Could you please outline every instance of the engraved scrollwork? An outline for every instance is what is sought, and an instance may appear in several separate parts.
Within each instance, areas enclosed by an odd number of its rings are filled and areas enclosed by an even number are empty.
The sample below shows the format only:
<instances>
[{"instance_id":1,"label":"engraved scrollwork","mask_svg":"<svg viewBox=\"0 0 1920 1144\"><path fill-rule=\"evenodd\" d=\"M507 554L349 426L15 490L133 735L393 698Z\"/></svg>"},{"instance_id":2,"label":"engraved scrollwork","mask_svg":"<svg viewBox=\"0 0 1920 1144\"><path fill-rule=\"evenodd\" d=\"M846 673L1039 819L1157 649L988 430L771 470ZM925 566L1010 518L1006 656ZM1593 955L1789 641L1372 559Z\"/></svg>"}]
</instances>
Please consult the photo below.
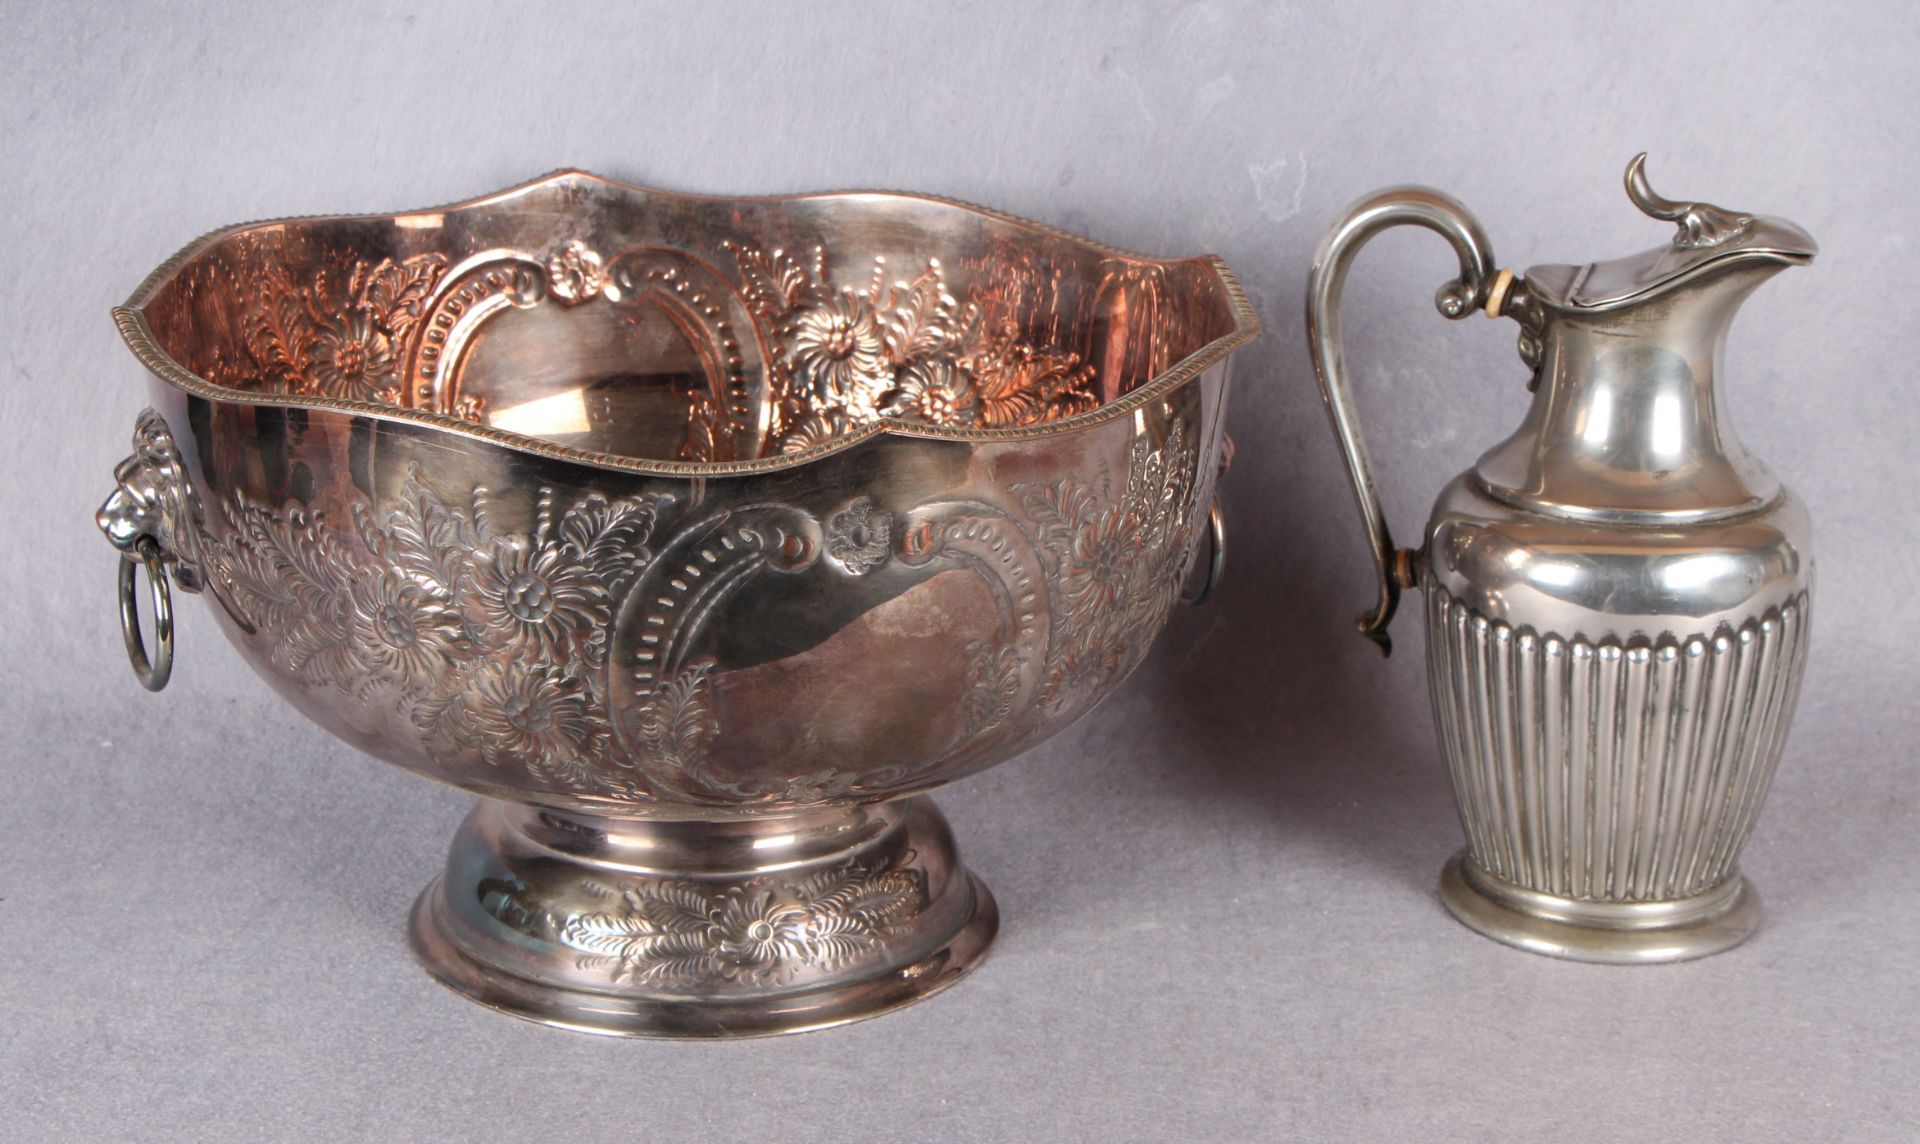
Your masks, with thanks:
<instances>
[{"instance_id":1,"label":"engraved scrollwork","mask_svg":"<svg viewBox=\"0 0 1920 1144\"><path fill-rule=\"evenodd\" d=\"M405 406L429 409L479 421L486 412L481 398L461 392L461 371L465 354L482 322L507 308L526 309L536 305L547 295L548 270L527 257L511 253L498 253L473 259L450 275L445 287L433 296L420 324L420 334L409 346L404 386L383 400Z\"/></svg>"},{"instance_id":2,"label":"engraved scrollwork","mask_svg":"<svg viewBox=\"0 0 1920 1144\"><path fill-rule=\"evenodd\" d=\"M1048 593L1040 580L1042 562L1031 538L1003 511L981 502L963 501L921 505L908 516L909 527L901 542L900 561L910 566L932 566L936 561L968 569L977 575L992 593L998 613L998 638L972 642L965 676L967 725L956 749L1009 725L1016 714L1028 708L1034 683L1031 667L1046 659L1050 625Z\"/></svg>"},{"instance_id":3,"label":"engraved scrollwork","mask_svg":"<svg viewBox=\"0 0 1920 1144\"><path fill-rule=\"evenodd\" d=\"M853 779L830 771L797 785L768 779L757 783L724 778L712 769L709 751L720 730L714 708L711 659L692 657L692 648L716 607L762 571L794 575L813 566L821 552L822 536L819 522L801 510L783 504L739 507L682 529L653 562L630 595L617 627L632 636L631 662L619 665L628 704L613 723L618 736L656 789L688 802L733 803L818 800L846 793Z\"/></svg>"},{"instance_id":4,"label":"engraved scrollwork","mask_svg":"<svg viewBox=\"0 0 1920 1144\"><path fill-rule=\"evenodd\" d=\"M610 909L548 919L562 944L578 953L580 969L604 968L611 981L683 985L723 983L761 985L785 983L802 971L833 972L883 956L888 938L908 932L930 901L924 871L875 859L853 859L800 876L768 875L729 885L672 880L645 880L620 888Z\"/></svg>"},{"instance_id":5,"label":"engraved scrollwork","mask_svg":"<svg viewBox=\"0 0 1920 1144\"><path fill-rule=\"evenodd\" d=\"M1013 486L1021 499L1018 517L977 501L923 505L911 513L900 556L904 564L925 565L937 559L974 571L993 592L1000 611L999 639L973 643L966 675L967 745L995 731L1018 732L1021 719L1083 711L1137 664L1171 608L1195 535L1191 518L1199 450L1178 419L1161 445L1139 440L1131 447L1125 488L1110 504L1088 483L1075 479Z\"/></svg>"},{"instance_id":6,"label":"engraved scrollwork","mask_svg":"<svg viewBox=\"0 0 1920 1144\"><path fill-rule=\"evenodd\" d=\"M638 247L621 252L608 266L609 299L621 306L657 305L672 319L701 354L708 381L706 389L686 392L688 427L680 458L695 461L722 461L759 456L769 431L776 399L769 364L770 353L741 293L715 268L688 252L666 247Z\"/></svg>"},{"instance_id":7,"label":"engraved scrollwork","mask_svg":"<svg viewBox=\"0 0 1920 1144\"><path fill-rule=\"evenodd\" d=\"M1137 663L1170 608L1191 542L1198 449L1178 418L1161 441L1135 441L1117 495L1077 478L1015 485L1013 510L974 500L929 502L895 516L862 497L822 520L790 504L747 505L679 524L656 545L656 528L675 500L668 495L564 498L547 488L516 504L527 527L503 528L495 495L480 487L461 500L445 498L415 466L381 509L356 501L349 528L297 501L274 511L238 493L223 501L224 529L198 533L208 578L240 628L267 642L267 657L295 681L390 707L414 727L428 756L446 769L518 769L551 788L587 794L729 806L812 803L895 792L988 741L1017 738L1037 723L1082 712ZM960 711L949 746L929 757L855 771L827 766L801 775L733 771L715 759L724 732L716 691L723 665L709 649L713 619L728 600L763 575L799 575L826 556L843 573L866 576L892 560L909 570L968 569L989 588L998 614L992 635L968 643Z\"/></svg>"}]
</instances>

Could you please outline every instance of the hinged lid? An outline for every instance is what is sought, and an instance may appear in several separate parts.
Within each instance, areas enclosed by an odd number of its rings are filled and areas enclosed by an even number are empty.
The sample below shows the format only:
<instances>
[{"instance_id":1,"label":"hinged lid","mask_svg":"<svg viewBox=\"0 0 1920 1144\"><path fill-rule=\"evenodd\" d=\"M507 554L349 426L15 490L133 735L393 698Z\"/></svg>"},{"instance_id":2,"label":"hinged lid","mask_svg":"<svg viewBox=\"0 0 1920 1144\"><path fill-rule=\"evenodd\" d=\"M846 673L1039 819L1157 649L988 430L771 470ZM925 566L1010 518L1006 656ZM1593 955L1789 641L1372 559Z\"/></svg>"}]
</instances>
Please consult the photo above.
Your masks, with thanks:
<instances>
[{"instance_id":1,"label":"hinged lid","mask_svg":"<svg viewBox=\"0 0 1920 1144\"><path fill-rule=\"evenodd\" d=\"M1741 214L1706 203L1672 201L1653 193L1644 175L1645 152L1630 161L1624 178L1630 199L1648 216L1677 223L1677 233L1669 245L1626 257L1579 266L1546 265L1530 268L1524 276L1534 297L1549 306L1578 310L1599 310L1615 308L1651 297L1734 260L1763 259L1792 264L1809 262L1818 250L1814 241L1800 226L1781 218Z\"/></svg>"}]
</instances>

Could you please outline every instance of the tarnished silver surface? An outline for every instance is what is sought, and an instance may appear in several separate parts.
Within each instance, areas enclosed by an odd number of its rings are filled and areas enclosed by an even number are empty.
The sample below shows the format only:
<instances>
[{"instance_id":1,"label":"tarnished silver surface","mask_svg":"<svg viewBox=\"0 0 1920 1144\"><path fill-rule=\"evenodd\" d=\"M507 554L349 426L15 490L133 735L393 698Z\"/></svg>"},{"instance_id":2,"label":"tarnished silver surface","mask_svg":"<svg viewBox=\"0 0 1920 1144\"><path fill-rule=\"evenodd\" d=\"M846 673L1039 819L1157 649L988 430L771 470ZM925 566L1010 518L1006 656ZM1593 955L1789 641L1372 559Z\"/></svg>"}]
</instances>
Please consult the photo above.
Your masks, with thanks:
<instances>
[{"instance_id":1,"label":"tarnished silver surface","mask_svg":"<svg viewBox=\"0 0 1920 1144\"><path fill-rule=\"evenodd\" d=\"M1374 547L1381 585L1379 603L1359 624L1382 648L1400 589L1421 586L1426 598L1428 671L1435 718L1469 845L1443 878L1443 899L1458 918L1491 937L1538 952L1601 962L1671 961L1737 945L1758 924L1758 901L1736 866L1779 759L1803 673L1813 569L1807 512L1736 438L1725 417L1720 376L1725 334L1742 300L1782 267L1810 262L1817 247L1794 223L1660 198L1647 186L1642 155L1627 167L1628 195L1649 215L1678 224L1669 246L1613 262L1498 272L1477 221L1453 199L1422 187L1388 190L1360 202L1323 242L1309 285L1310 349ZM1534 399L1520 428L1441 493L1418 551L1396 548L1385 525L1351 404L1338 344L1338 293L1355 252L1374 232L1399 222L1421 223L1449 237L1461 257L1463 278L1441 290L1440 309L1452 318L1480 310L1520 322L1522 359L1534 369Z\"/></svg>"},{"instance_id":2,"label":"tarnished silver surface","mask_svg":"<svg viewBox=\"0 0 1920 1144\"><path fill-rule=\"evenodd\" d=\"M211 234L159 269L116 316L130 346L153 373L152 399L99 523L123 554L165 567L176 587L209 594L231 642L291 703L333 733L383 759L486 796L415 913L415 947L433 973L474 997L525 1016L605 1033L726 1036L805 1029L861 1017L938 989L979 960L995 928L993 907L922 792L1015 755L1093 709L1141 660L1194 564L1221 462L1228 353L1259 330L1243 295L1218 259L1157 262L963 204L881 193L731 201L670 195L565 172L469 204L405 214L259 224Z\"/></svg>"}]
</instances>

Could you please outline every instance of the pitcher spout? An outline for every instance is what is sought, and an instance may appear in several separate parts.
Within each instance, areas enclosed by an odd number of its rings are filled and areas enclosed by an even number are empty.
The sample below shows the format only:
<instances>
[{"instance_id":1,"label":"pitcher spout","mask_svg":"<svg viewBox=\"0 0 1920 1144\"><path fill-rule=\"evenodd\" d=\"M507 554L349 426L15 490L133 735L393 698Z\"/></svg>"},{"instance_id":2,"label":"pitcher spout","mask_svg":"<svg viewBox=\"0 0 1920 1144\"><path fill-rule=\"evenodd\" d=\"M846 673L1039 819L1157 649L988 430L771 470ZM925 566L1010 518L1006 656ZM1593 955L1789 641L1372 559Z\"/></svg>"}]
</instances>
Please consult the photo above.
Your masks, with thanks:
<instances>
[{"instance_id":1,"label":"pitcher spout","mask_svg":"<svg viewBox=\"0 0 1920 1144\"><path fill-rule=\"evenodd\" d=\"M1721 386L1723 345L1736 312L1751 292L1786 266L1806 264L1818 251L1810 235L1789 221L1660 197L1646 183L1644 153L1627 165L1628 197L1649 216L1677 224L1669 244L1634 256L1580 266L1552 265L1533 267L1512 284L1505 310L1524 326L1522 354L1535 370L1535 400L1519 430L1480 459L1474 474L1484 492L1514 506L1582 519L1660 524L1727 518L1766 508L1779 497L1779 483L1741 445L1728 422Z\"/></svg>"}]
</instances>

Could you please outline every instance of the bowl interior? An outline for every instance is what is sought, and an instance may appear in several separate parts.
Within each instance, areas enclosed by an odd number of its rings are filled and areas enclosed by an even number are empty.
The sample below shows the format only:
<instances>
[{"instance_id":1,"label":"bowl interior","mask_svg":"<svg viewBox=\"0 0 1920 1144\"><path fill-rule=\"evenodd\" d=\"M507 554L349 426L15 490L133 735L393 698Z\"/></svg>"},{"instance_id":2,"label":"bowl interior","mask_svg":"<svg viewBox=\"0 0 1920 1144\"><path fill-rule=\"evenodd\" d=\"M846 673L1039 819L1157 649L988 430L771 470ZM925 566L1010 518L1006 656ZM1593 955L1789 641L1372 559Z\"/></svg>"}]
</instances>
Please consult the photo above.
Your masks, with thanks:
<instances>
[{"instance_id":1,"label":"bowl interior","mask_svg":"<svg viewBox=\"0 0 1920 1144\"><path fill-rule=\"evenodd\" d=\"M705 462L750 461L805 450L887 420L948 429L1019 429L1085 413L1134 391L1234 330L1241 321L1217 262L1143 260L971 207L913 196L865 193L732 201L655 192L570 172L462 206L399 215L301 220L244 227L210 239L134 300L158 346L189 372L231 391L367 401L441 414L579 449L631 458Z\"/></svg>"}]
</instances>

